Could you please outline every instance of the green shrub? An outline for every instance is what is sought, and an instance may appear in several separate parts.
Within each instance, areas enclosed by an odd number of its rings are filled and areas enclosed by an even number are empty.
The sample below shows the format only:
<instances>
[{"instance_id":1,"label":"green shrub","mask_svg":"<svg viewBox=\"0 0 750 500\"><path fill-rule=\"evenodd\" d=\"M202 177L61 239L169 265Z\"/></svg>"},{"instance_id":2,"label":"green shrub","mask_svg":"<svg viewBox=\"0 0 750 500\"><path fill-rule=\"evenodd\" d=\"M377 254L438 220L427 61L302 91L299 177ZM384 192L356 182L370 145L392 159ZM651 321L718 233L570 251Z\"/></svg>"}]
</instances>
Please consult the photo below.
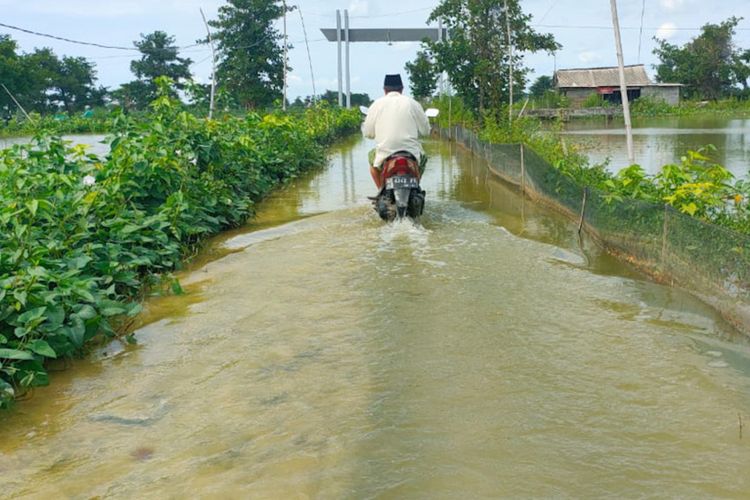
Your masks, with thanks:
<instances>
[{"instance_id":1,"label":"green shrub","mask_svg":"<svg viewBox=\"0 0 750 500\"><path fill-rule=\"evenodd\" d=\"M647 116L661 116L673 114L677 111L677 106L671 106L662 99L649 96L643 96L633 101L630 107L631 113L634 115Z\"/></svg>"},{"instance_id":2,"label":"green shrub","mask_svg":"<svg viewBox=\"0 0 750 500\"><path fill-rule=\"evenodd\" d=\"M594 92L587 96L585 100L582 101L581 106L584 108L592 108L603 107L608 104L603 98L601 94Z\"/></svg>"},{"instance_id":3,"label":"green shrub","mask_svg":"<svg viewBox=\"0 0 750 500\"><path fill-rule=\"evenodd\" d=\"M264 116L250 113L243 118L199 119L184 110L165 93L154 102L147 121L119 114L109 123L111 152L105 159L86 152L83 146L72 146L56 135L43 131L29 143L0 151L0 407L8 406L17 392L49 383L44 361L79 355L90 340L117 334L119 318L139 313L138 297L157 274L174 270L183 255L203 238L226 228L238 226L252 214L254 203L276 186L325 161L323 144L360 126L359 112L319 107L294 115L277 113Z\"/></svg>"}]
</instances>

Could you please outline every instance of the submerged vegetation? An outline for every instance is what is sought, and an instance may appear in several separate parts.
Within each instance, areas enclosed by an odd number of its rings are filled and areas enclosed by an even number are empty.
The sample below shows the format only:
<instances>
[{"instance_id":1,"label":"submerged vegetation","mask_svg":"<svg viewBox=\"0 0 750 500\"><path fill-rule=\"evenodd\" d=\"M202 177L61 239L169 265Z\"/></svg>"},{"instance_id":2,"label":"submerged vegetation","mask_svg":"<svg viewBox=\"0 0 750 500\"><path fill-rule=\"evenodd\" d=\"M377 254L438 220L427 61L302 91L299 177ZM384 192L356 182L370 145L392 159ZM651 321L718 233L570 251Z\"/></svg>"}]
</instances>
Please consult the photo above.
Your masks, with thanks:
<instances>
[{"instance_id":1,"label":"submerged vegetation","mask_svg":"<svg viewBox=\"0 0 750 500\"><path fill-rule=\"evenodd\" d=\"M148 119L136 119L119 113L109 123L111 152L105 158L87 153L84 147L71 145L53 133L39 132L30 144L0 150L0 382L0 407L8 406L17 394L48 383L46 361L79 355L90 340L117 334L123 318L139 312L138 296L159 273L166 273L178 267L181 257L205 237L226 228L240 226L253 212L254 203L276 186L325 161L323 145L360 125L359 112L319 106L293 114L256 114L212 120L197 119L170 96L167 81L160 82L161 94L153 103Z\"/></svg>"}]
</instances>

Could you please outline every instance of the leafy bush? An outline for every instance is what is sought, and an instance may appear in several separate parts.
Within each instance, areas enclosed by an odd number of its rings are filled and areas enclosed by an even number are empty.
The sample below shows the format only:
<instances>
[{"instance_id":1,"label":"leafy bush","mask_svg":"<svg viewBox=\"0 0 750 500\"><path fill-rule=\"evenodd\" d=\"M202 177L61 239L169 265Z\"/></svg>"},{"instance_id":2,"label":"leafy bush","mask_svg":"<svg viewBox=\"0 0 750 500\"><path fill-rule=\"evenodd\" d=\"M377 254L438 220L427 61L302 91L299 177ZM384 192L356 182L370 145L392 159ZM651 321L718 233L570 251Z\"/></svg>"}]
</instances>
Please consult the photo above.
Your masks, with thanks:
<instances>
[{"instance_id":1,"label":"leafy bush","mask_svg":"<svg viewBox=\"0 0 750 500\"><path fill-rule=\"evenodd\" d=\"M112 119L111 153L105 158L86 153L83 146L71 146L56 135L41 132L31 143L0 151L0 407L8 406L18 392L49 383L44 361L78 355L93 338L116 335L119 318L138 314L138 297L156 274L174 270L184 253L206 236L243 223L252 213L254 203L275 187L324 160L323 144L359 126L359 112L319 107L295 115L273 114L262 116L252 113L242 118L227 117L212 121L195 118L164 92L153 104L148 120L137 120L121 114Z\"/></svg>"},{"instance_id":2,"label":"leafy bush","mask_svg":"<svg viewBox=\"0 0 750 500\"><path fill-rule=\"evenodd\" d=\"M602 95L593 91L592 93L587 96L585 100L582 101L581 106L584 108L591 108L604 107L610 104L606 101L605 101Z\"/></svg>"},{"instance_id":3,"label":"leafy bush","mask_svg":"<svg viewBox=\"0 0 750 500\"><path fill-rule=\"evenodd\" d=\"M672 106L662 99L649 96L644 96L634 100L633 101L630 107L631 113L635 115L646 116L660 116L674 114L674 112L677 108L676 106Z\"/></svg>"},{"instance_id":4,"label":"leafy bush","mask_svg":"<svg viewBox=\"0 0 750 500\"><path fill-rule=\"evenodd\" d=\"M678 164L664 165L656 175L649 175L638 165L632 165L614 174L605 169L605 165L590 165L586 156L571 147L567 147L562 139L552 130L542 130L540 120L527 117L516 119L510 124L485 117L481 126L476 118L462 111L459 99L453 98L454 115L453 122L479 131L479 135L483 140L493 143L524 143L558 170L582 186L593 187L604 193L606 199L614 200L627 198L668 204L680 211L705 221L750 234L750 181L733 181L733 175L724 167L711 160L710 153L715 149L711 146L694 151L688 151ZM441 127L445 121L445 101L439 101L438 105L441 109Z\"/></svg>"}]
</instances>

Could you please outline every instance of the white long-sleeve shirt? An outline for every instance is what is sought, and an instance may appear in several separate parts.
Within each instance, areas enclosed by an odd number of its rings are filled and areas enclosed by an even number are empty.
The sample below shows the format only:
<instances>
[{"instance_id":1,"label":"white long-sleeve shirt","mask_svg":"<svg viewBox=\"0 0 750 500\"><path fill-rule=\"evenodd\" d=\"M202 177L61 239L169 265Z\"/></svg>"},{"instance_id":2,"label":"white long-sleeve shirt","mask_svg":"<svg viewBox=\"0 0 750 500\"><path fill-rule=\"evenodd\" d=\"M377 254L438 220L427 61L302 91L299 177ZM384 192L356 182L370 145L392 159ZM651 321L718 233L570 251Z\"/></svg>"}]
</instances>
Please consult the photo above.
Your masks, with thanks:
<instances>
[{"instance_id":1,"label":"white long-sleeve shirt","mask_svg":"<svg viewBox=\"0 0 750 500\"><path fill-rule=\"evenodd\" d=\"M413 99L398 92L391 92L386 95L377 99L370 107L362 128L362 133L366 138L375 139L377 144L374 166L379 167L386 158L397 151L407 151L411 153L419 160L424 151L418 137L429 135L430 131L429 121L421 105Z\"/></svg>"}]
</instances>

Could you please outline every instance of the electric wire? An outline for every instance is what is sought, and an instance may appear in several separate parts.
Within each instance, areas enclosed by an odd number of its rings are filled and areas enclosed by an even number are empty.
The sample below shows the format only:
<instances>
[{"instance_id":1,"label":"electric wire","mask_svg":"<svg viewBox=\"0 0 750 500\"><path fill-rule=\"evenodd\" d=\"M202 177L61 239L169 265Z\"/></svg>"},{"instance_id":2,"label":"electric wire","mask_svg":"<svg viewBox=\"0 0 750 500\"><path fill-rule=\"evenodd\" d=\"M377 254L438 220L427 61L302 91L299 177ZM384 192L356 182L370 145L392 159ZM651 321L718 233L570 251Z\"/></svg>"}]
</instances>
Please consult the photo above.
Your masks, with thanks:
<instances>
[{"instance_id":1,"label":"electric wire","mask_svg":"<svg viewBox=\"0 0 750 500\"><path fill-rule=\"evenodd\" d=\"M642 5L640 21L639 39L638 46L638 53L637 62L640 63L641 57L641 51L643 31L643 26L645 11L645 0L642 0Z\"/></svg>"},{"instance_id":2,"label":"electric wire","mask_svg":"<svg viewBox=\"0 0 750 500\"><path fill-rule=\"evenodd\" d=\"M553 0L547 10L537 22L540 23L542 22L556 5L558 2L558 0Z\"/></svg>"},{"instance_id":3,"label":"electric wire","mask_svg":"<svg viewBox=\"0 0 750 500\"><path fill-rule=\"evenodd\" d=\"M569 25L547 24L534 24L533 26L535 27L551 29L588 29L605 30L612 31L612 26L596 25ZM637 30L641 29L651 31L657 31L663 28L659 27L643 27L621 26L620 30ZM701 31L703 27L674 27L669 30L684 31ZM741 28L737 27L735 31L750 31L750 28Z\"/></svg>"},{"instance_id":4,"label":"electric wire","mask_svg":"<svg viewBox=\"0 0 750 500\"><path fill-rule=\"evenodd\" d=\"M75 44L115 50L139 51L138 47L128 47L102 44L95 42L82 41L59 36L27 29L16 26L3 23L0 23L0 27L18 31L37 36L53 39ZM180 47L166 47L159 49L151 49L151 51L160 50L180 50L197 46L201 44L191 44Z\"/></svg>"},{"instance_id":5,"label":"electric wire","mask_svg":"<svg viewBox=\"0 0 750 500\"><path fill-rule=\"evenodd\" d=\"M309 64L313 92L312 97L314 103L316 100L316 95L315 80L311 55L309 45L306 28L302 11L300 5L297 5L297 9L299 13L300 18L303 31Z\"/></svg>"}]
</instances>

